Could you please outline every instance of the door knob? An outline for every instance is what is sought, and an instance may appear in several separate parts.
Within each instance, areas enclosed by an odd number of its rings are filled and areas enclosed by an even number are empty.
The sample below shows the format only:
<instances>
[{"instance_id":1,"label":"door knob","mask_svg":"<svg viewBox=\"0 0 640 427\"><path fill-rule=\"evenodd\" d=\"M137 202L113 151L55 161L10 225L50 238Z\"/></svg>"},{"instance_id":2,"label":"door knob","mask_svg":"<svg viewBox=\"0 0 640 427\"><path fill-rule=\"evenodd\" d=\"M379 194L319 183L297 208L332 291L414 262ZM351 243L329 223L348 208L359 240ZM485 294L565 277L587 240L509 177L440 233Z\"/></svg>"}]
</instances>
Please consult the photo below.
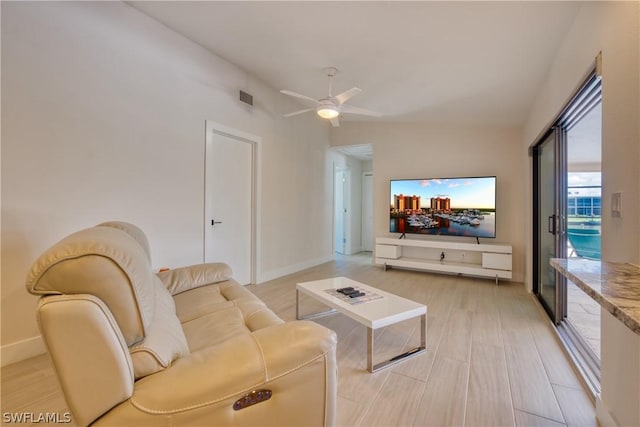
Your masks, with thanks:
<instances>
[{"instance_id":1,"label":"door knob","mask_svg":"<svg viewBox=\"0 0 640 427\"><path fill-rule=\"evenodd\" d=\"M215 221L213 218L211 221L211 226L215 226L217 224L222 224L222 222L220 221Z\"/></svg>"}]
</instances>

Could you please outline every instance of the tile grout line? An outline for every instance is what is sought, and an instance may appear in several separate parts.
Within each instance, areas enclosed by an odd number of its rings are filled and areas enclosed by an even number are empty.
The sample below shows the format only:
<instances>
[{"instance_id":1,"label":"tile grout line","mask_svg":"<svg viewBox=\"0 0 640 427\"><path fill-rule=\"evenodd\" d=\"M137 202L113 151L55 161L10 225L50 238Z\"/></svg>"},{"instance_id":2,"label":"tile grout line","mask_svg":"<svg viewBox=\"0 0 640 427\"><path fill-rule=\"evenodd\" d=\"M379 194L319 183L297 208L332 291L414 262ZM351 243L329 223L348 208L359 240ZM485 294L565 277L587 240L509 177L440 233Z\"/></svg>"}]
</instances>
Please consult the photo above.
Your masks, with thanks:
<instances>
[{"instance_id":1,"label":"tile grout line","mask_svg":"<svg viewBox=\"0 0 640 427\"><path fill-rule=\"evenodd\" d=\"M541 415L533 413L527 410L521 409L516 409L519 411L530 415L535 417L550 421L554 423L560 424L566 426L568 426L569 425L565 422L560 422L551 418Z\"/></svg>"},{"instance_id":2,"label":"tile grout line","mask_svg":"<svg viewBox=\"0 0 640 427\"><path fill-rule=\"evenodd\" d=\"M469 395L469 391L471 368L471 359L474 345L473 334L471 334L470 339L469 351L467 365L468 365L465 392L464 405L462 425L466 427L467 417L467 413L469 405L468 403ZM471 325L473 326L476 315L475 309L472 313ZM477 303L477 294L476 296L476 305Z\"/></svg>"},{"instance_id":3,"label":"tile grout line","mask_svg":"<svg viewBox=\"0 0 640 427\"><path fill-rule=\"evenodd\" d=\"M563 419L562 422L563 424L567 425L565 410L563 408L559 400L547 367L542 358L541 353L538 342L535 337L531 330L531 326L528 325L528 331L531 335L538 358L539 358L545 373L546 378L551 388L556 404L557 404ZM536 309L536 314L540 314Z\"/></svg>"},{"instance_id":4,"label":"tile grout line","mask_svg":"<svg viewBox=\"0 0 640 427\"><path fill-rule=\"evenodd\" d=\"M514 403L513 392L511 384L512 379L509 372L508 362L506 352L506 345L504 338L504 328L502 314L498 308L498 317L500 336L502 345L501 348L502 354L504 358L505 368L506 373L507 377L507 384L509 391L509 395L512 421L514 426L516 425L515 412L515 407ZM500 292L496 289L496 295Z\"/></svg>"},{"instance_id":5,"label":"tile grout line","mask_svg":"<svg viewBox=\"0 0 640 427\"><path fill-rule=\"evenodd\" d=\"M450 306L447 311L446 318L443 324L442 331L438 339L437 345L435 347L433 355L433 361L430 371L429 369L429 374L426 379L422 394L420 398L420 403L423 398L430 380L434 373L433 366L438 355L437 353L440 347L443 335L450 318L452 310ZM414 419L412 421L411 425L413 426L420 427L415 425L416 419L418 414L418 410L414 415ZM428 341L427 343L427 349L429 346Z\"/></svg>"}]
</instances>

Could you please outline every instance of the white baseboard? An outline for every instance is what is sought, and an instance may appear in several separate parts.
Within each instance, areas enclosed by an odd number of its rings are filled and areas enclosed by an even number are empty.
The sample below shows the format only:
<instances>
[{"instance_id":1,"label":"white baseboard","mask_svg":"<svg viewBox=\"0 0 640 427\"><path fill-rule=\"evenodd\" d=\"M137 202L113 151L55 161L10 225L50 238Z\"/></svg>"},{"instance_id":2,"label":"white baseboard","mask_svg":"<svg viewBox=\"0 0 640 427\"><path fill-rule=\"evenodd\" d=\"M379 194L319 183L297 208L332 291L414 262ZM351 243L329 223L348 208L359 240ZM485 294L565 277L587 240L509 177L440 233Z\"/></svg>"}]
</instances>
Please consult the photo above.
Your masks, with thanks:
<instances>
[{"instance_id":1,"label":"white baseboard","mask_svg":"<svg viewBox=\"0 0 640 427\"><path fill-rule=\"evenodd\" d=\"M328 256L307 261L268 272L259 274L257 279L257 283L259 284L303 270L309 268L334 260L333 254Z\"/></svg>"},{"instance_id":2,"label":"white baseboard","mask_svg":"<svg viewBox=\"0 0 640 427\"><path fill-rule=\"evenodd\" d=\"M354 255L359 253L363 251L362 247L359 247L355 248L355 250L352 248L351 247L351 252L348 253L348 255Z\"/></svg>"},{"instance_id":3,"label":"white baseboard","mask_svg":"<svg viewBox=\"0 0 640 427\"><path fill-rule=\"evenodd\" d=\"M0 366L5 366L45 353L46 349L41 336L38 336L13 343L0 347Z\"/></svg>"},{"instance_id":4,"label":"white baseboard","mask_svg":"<svg viewBox=\"0 0 640 427\"><path fill-rule=\"evenodd\" d=\"M617 423L614 420L605 404L601 400L600 396L596 396L596 418L599 426L604 427L618 427Z\"/></svg>"}]
</instances>

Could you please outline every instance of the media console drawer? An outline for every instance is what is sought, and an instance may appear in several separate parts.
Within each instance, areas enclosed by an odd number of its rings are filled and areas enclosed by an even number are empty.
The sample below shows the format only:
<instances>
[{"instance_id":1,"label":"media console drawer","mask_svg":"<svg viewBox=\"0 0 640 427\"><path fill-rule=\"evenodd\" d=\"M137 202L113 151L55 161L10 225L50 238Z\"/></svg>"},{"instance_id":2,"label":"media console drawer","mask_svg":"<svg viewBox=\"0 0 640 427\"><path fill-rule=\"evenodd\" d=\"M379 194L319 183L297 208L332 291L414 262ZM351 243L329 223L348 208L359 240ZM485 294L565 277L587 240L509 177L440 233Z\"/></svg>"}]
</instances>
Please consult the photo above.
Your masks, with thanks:
<instances>
[{"instance_id":1,"label":"media console drawer","mask_svg":"<svg viewBox=\"0 0 640 427\"><path fill-rule=\"evenodd\" d=\"M482 253L482 267L484 268L510 271L512 268L512 254L487 253Z\"/></svg>"},{"instance_id":2,"label":"media console drawer","mask_svg":"<svg viewBox=\"0 0 640 427\"><path fill-rule=\"evenodd\" d=\"M402 251L401 246L391 245L376 244L376 250L375 254L377 258L393 259L397 259L401 257Z\"/></svg>"}]
</instances>

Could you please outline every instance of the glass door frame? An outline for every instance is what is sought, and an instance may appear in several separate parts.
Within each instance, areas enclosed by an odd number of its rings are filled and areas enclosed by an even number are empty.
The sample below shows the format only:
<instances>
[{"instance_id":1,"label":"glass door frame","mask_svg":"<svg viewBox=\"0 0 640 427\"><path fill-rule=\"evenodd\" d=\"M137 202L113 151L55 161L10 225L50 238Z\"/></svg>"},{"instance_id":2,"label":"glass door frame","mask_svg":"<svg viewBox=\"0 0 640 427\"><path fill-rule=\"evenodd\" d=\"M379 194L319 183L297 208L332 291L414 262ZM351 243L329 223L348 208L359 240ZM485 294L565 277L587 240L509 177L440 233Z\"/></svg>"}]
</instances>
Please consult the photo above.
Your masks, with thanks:
<instances>
[{"instance_id":1,"label":"glass door frame","mask_svg":"<svg viewBox=\"0 0 640 427\"><path fill-rule=\"evenodd\" d=\"M540 252L542 243L540 237L540 233L549 232L554 236L553 257L558 258L566 258L567 254L566 216L567 198L567 166L566 162L567 146L566 130L558 124L550 129L531 150L533 162L533 292L553 322L558 325L566 318L567 310L567 285L566 278L553 269L555 281L555 297L552 306L543 298L541 286L540 268L542 263L551 270L548 259L541 259ZM549 217L542 218L540 214L540 187L541 175L540 154L542 147L546 144L550 137L554 138L553 197L553 214Z\"/></svg>"}]
</instances>

